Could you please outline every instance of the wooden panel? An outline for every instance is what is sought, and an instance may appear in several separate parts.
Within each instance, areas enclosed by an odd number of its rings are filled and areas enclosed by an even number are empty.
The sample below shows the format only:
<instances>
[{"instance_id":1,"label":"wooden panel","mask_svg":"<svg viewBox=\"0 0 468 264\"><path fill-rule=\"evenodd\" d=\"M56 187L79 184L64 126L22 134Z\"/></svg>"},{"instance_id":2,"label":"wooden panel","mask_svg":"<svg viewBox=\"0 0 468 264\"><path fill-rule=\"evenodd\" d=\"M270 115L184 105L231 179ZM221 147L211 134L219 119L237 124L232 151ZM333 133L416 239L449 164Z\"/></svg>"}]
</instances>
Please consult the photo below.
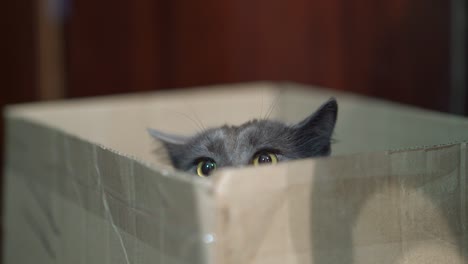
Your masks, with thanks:
<instances>
[{"instance_id":1,"label":"wooden panel","mask_svg":"<svg viewBox=\"0 0 468 264\"><path fill-rule=\"evenodd\" d=\"M229 53L231 44L229 38L232 33L230 28L231 18L229 7L229 1L204 0L200 1L170 1L170 14L167 35L161 37L167 40L168 50L163 51L169 55L168 56L170 75L170 87L178 87L235 81L229 70L231 54Z\"/></svg>"},{"instance_id":2,"label":"wooden panel","mask_svg":"<svg viewBox=\"0 0 468 264\"><path fill-rule=\"evenodd\" d=\"M368 94L402 102L440 110L448 110L449 83L449 1L434 1L429 4L425 1L400 1L364 1L358 6L348 3L346 15L348 16L345 31L347 44L345 53L346 85L345 89L355 91L364 86Z\"/></svg>"},{"instance_id":3,"label":"wooden panel","mask_svg":"<svg viewBox=\"0 0 468 264\"><path fill-rule=\"evenodd\" d=\"M1 70L2 74L2 96L0 97L2 105L8 103L28 101L36 98L37 76L37 34L35 24L36 20L36 10L35 1L29 0L17 2L9 1L3 4L3 10L9 10L0 17L1 21L0 25L5 28L2 31L2 41L0 41L1 49L2 66Z\"/></svg>"},{"instance_id":4,"label":"wooden panel","mask_svg":"<svg viewBox=\"0 0 468 264\"><path fill-rule=\"evenodd\" d=\"M343 42L341 25L341 13L338 0L324 1L308 1L304 0L286 1L268 1L264 0L248 6L239 2L234 1L235 23L235 33L231 50L234 54L232 58L239 79L260 79L291 80L322 85L330 87L339 87L343 86L342 50Z\"/></svg>"},{"instance_id":5,"label":"wooden panel","mask_svg":"<svg viewBox=\"0 0 468 264\"><path fill-rule=\"evenodd\" d=\"M161 53L157 32L161 24L156 13L158 2L149 0L137 1L119 1L73 1L72 14L66 27L67 33L67 47L68 81L67 96L71 97L97 95L116 93L130 92L153 89L164 82L164 76L161 75L159 66L161 61L164 57Z\"/></svg>"},{"instance_id":6,"label":"wooden panel","mask_svg":"<svg viewBox=\"0 0 468 264\"><path fill-rule=\"evenodd\" d=\"M206 0L201 4L174 4L171 10L173 25L169 39L171 43L171 66L176 86L183 86L216 82L246 81L263 79L296 81L319 85L371 95L439 110L448 110L449 66L449 2L440 0L430 3L419 1L369 1L357 0L307 1L303 0L283 1L227 1L221 3Z\"/></svg>"},{"instance_id":7,"label":"wooden panel","mask_svg":"<svg viewBox=\"0 0 468 264\"><path fill-rule=\"evenodd\" d=\"M388 1L340 0L321 1L291 0L222 1L206 0L194 2L167 1L111 2L84 1L76 1L68 30L69 52L69 96L80 96L219 83L260 80L288 80L318 85L376 96L438 110L448 110L449 97L449 2L442 0L431 1L409 0Z\"/></svg>"},{"instance_id":8,"label":"wooden panel","mask_svg":"<svg viewBox=\"0 0 468 264\"><path fill-rule=\"evenodd\" d=\"M38 1L37 4L38 9L37 12L36 27L38 38L37 44L38 56L39 94L41 100L50 100L63 98L65 81L65 68L63 56L64 56L63 21L65 10L58 5L56 1L52 1Z\"/></svg>"}]
</instances>

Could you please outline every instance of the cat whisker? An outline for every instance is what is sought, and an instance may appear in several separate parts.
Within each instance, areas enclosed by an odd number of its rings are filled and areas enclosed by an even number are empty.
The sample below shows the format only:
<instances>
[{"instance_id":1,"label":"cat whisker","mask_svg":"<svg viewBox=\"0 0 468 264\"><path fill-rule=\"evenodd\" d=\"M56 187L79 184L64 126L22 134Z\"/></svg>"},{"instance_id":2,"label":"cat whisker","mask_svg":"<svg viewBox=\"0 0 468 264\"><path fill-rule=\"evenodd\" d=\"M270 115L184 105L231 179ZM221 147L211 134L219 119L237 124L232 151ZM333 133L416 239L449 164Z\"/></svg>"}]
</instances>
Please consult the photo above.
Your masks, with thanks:
<instances>
[{"instance_id":1,"label":"cat whisker","mask_svg":"<svg viewBox=\"0 0 468 264\"><path fill-rule=\"evenodd\" d=\"M193 113L194 117L197 122L199 127L200 127L201 131L201 132L205 132L207 130L203 123L199 117L197 113L191 104L185 100L184 100L186 105L190 108L190 112Z\"/></svg>"},{"instance_id":2,"label":"cat whisker","mask_svg":"<svg viewBox=\"0 0 468 264\"><path fill-rule=\"evenodd\" d=\"M197 120L197 121L201 128L202 132L205 132L207 130L203 123L196 112L194 110L193 113L195 120Z\"/></svg>"},{"instance_id":3,"label":"cat whisker","mask_svg":"<svg viewBox=\"0 0 468 264\"><path fill-rule=\"evenodd\" d=\"M263 109L264 95L263 97L264 93L264 89L262 89L261 96L261 109L259 118L261 119L263 115Z\"/></svg>"},{"instance_id":4,"label":"cat whisker","mask_svg":"<svg viewBox=\"0 0 468 264\"><path fill-rule=\"evenodd\" d=\"M202 132L206 131L205 127L202 125L200 121L195 119L184 113L176 111L171 111L171 113L176 114L177 114L186 118L192 122L194 124L198 131L196 132Z\"/></svg>"},{"instance_id":5,"label":"cat whisker","mask_svg":"<svg viewBox=\"0 0 468 264\"><path fill-rule=\"evenodd\" d=\"M264 118L262 119L266 120L270 118L270 116L273 112L277 105L278 105L280 97L282 92L280 92L276 97L270 106Z\"/></svg>"}]
</instances>

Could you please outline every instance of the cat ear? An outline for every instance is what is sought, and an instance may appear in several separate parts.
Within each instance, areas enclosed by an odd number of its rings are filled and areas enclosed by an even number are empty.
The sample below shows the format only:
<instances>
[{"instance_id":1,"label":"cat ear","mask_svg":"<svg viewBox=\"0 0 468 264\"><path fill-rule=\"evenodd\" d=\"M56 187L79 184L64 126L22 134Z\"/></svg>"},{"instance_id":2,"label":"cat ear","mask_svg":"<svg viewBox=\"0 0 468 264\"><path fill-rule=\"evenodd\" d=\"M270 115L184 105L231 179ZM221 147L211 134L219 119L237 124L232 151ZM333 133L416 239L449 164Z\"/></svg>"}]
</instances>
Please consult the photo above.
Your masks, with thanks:
<instances>
[{"instance_id":1,"label":"cat ear","mask_svg":"<svg viewBox=\"0 0 468 264\"><path fill-rule=\"evenodd\" d=\"M296 129L308 131L320 136L326 136L331 137L334 129L337 117L338 107L335 97L330 99L321 106L320 106L318 110L294 126Z\"/></svg>"},{"instance_id":2,"label":"cat ear","mask_svg":"<svg viewBox=\"0 0 468 264\"><path fill-rule=\"evenodd\" d=\"M183 145L184 144L188 141L188 138L182 136L165 133L151 128L148 128L148 133L154 138L161 141L165 144Z\"/></svg>"},{"instance_id":3,"label":"cat ear","mask_svg":"<svg viewBox=\"0 0 468 264\"><path fill-rule=\"evenodd\" d=\"M338 106L335 98L331 98L321 106L320 106L318 110L297 124L291 127L295 130L296 139L300 145L304 148L303 150L318 151L312 155L329 155L331 139L337 118Z\"/></svg>"}]
</instances>

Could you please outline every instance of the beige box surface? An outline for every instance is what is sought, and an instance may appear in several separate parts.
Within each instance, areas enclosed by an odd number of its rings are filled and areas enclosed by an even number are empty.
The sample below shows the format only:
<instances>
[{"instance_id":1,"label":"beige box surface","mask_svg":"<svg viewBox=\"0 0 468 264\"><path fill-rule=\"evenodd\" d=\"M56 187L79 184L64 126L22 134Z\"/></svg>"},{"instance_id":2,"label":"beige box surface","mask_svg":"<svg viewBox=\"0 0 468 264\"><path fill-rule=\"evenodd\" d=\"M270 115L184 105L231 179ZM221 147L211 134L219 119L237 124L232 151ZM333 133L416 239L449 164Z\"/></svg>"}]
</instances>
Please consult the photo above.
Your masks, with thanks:
<instances>
[{"instance_id":1,"label":"beige box surface","mask_svg":"<svg viewBox=\"0 0 468 264\"><path fill-rule=\"evenodd\" d=\"M5 112L7 124L5 177L4 263L118 263L133 264L162 263L166 264L199 263L247 264L286 263L468 263L468 204L467 159L468 119L461 118L348 94L285 83L253 83L163 92L12 106ZM240 124L252 118L268 117L294 123L311 113L330 96L335 96L340 104L332 156L328 158L302 160L264 167L220 170L207 180L172 170L160 146L145 132L148 127L189 135L205 127L228 124Z\"/></svg>"}]
</instances>

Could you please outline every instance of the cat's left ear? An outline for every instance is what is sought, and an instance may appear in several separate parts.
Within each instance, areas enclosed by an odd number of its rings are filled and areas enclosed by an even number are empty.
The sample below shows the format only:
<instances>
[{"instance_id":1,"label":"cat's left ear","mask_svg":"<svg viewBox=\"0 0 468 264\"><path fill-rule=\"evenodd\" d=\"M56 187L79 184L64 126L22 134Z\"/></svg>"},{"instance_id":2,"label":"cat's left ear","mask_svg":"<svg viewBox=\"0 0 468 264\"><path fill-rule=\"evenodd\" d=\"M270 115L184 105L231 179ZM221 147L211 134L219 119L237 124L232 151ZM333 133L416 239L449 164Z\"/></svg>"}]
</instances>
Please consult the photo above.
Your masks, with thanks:
<instances>
[{"instance_id":1,"label":"cat's left ear","mask_svg":"<svg viewBox=\"0 0 468 264\"><path fill-rule=\"evenodd\" d=\"M185 144L188 140L188 138L182 136L165 133L151 128L148 128L148 133L154 138L161 141L165 144L181 145Z\"/></svg>"},{"instance_id":2,"label":"cat's left ear","mask_svg":"<svg viewBox=\"0 0 468 264\"><path fill-rule=\"evenodd\" d=\"M315 112L297 124L293 126L297 131L301 131L301 134L308 134L312 136L324 139L331 139L335 125L338 111L338 107L336 99L332 97L326 102Z\"/></svg>"}]
</instances>

